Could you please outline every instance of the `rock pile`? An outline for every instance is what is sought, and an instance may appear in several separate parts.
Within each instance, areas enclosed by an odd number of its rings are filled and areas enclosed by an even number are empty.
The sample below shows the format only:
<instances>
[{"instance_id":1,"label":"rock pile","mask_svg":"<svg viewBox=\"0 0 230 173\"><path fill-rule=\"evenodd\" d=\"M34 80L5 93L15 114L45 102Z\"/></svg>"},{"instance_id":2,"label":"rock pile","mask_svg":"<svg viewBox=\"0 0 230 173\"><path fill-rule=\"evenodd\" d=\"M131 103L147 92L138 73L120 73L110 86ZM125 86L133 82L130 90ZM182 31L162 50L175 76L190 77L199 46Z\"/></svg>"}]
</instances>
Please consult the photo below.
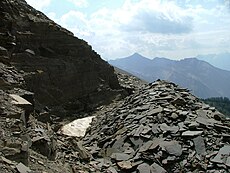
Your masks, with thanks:
<instances>
[{"instance_id":1,"label":"rock pile","mask_svg":"<svg viewBox=\"0 0 230 173\"><path fill-rule=\"evenodd\" d=\"M104 112L94 120L83 141L83 146L89 151L91 158L90 162L85 166L85 170L89 172L112 172L110 173L123 172L157 173L172 172L230 172L230 121L213 108L199 101L199 99L189 93L187 89L181 88L173 83L160 80L148 85L144 85L137 91L108 112Z\"/></svg>"},{"instance_id":2,"label":"rock pile","mask_svg":"<svg viewBox=\"0 0 230 173\"><path fill-rule=\"evenodd\" d=\"M124 87L128 92L129 90L131 94L132 92L130 91L133 91L139 88L144 84L146 84L148 83L132 75L125 71L115 67L115 74L117 75L118 79L119 82L122 87Z\"/></svg>"}]
</instances>

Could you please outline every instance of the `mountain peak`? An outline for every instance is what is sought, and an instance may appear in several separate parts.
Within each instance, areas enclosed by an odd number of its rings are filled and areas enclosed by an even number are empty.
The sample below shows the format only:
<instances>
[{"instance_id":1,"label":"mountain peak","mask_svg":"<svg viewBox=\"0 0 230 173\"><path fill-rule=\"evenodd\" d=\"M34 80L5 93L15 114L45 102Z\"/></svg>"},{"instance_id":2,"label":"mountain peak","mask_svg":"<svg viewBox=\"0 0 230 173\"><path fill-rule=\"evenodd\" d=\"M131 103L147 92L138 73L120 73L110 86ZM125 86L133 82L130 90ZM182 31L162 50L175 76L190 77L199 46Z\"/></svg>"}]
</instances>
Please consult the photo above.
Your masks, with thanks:
<instances>
[{"instance_id":1,"label":"mountain peak","mask_svg":"<svg viewBox=\"0 0 230 173\"><path fill-rule=\"evenodd\" d=\"M140 54L136 52L136 53L133 54L129 57L135 57L142 58L146 58Z\"/></svg>"}]
</instances>

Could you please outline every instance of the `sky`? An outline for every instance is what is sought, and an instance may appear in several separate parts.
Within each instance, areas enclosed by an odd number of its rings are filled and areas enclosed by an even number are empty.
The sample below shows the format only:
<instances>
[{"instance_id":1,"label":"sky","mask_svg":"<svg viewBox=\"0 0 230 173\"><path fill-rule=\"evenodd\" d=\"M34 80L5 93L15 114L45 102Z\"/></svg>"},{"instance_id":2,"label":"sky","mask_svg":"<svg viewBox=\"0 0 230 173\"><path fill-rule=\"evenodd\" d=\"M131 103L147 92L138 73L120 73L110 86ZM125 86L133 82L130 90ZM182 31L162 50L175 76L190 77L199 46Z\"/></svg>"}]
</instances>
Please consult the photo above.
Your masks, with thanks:
<instances>
[{"instance_id":1,"label":"sky","mask_svg":"<svg viewBox=\"0 0 230 173\"><path fill-rule=\"evenodd\" d=\"M164 57L172 59L180 59L188 57L192 57L203 54L212 54L226 52L230 52L230 0L44 0L40 1L36 0L26 0L28 4L41 11L57 23L73 32L76 37L83 39L89 43L95 51L99 53L103 59L110 60L125 57L137 52L149 58L160 57Z\"/></svg>"}]
</instances>

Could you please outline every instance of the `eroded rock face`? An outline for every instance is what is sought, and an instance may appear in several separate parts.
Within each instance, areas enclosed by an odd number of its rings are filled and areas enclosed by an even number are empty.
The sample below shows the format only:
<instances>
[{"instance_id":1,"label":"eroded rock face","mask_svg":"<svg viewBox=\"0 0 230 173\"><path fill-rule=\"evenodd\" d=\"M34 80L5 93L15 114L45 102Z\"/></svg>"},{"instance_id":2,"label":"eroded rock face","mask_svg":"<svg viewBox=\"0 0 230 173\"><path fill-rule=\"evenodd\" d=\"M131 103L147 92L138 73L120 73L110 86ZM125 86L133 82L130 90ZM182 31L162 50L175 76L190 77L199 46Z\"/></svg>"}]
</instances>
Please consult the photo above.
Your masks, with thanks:
<instances>
[{"instance_id":1,"label":"eroded rock face","mask_svg":"<svg viewBox=\"0 0 230 173\"><path fill-rule=\"evenodd\" d=\"M84 41L74 37L72 33L59 26L42 14L31 7L23 0L2 0L0 3L0 105L0 172L31 172L30 170L37 172L73 172L70 164L63 161L62 142L57 143L57 135L53 129L56 129L55 118L59 115L65 116L67 111L72 115L71 112L86 111L90 108L110 101L114 98L123 93L111 66L101 59L99 55ZM82 147L81 143L77 143L77 149L82 155L86 154L80 150ZM50 111L57 114L52 114L52 119ZM58 164L56 160L62 160Z\"/></svg>"},{"instance_id":2,"label":"eroded rock face","mask_svg":"<svg viewBox=\"0 0 230 173\"><path fill-rule=\"evenodd\" d=\"M102 60L98 54L84 41L73 36L73 34L50 20L43 14L30 7L24 0L13 0L15 1L2 0L0 3L0 16L1 20L0 27L0 52L1 60L7 61L13 65L19 70L23 70L28 74L25 78L27 88L35 93L35 97L40 104L48 106L57 106L62 105L68 109L74 107L75 111L84 109L89 105L97 105L103 103L112 99L118 93L114 90L120 89L120 86L111 66L106 62Z\"/></svg>"}]
</instances>

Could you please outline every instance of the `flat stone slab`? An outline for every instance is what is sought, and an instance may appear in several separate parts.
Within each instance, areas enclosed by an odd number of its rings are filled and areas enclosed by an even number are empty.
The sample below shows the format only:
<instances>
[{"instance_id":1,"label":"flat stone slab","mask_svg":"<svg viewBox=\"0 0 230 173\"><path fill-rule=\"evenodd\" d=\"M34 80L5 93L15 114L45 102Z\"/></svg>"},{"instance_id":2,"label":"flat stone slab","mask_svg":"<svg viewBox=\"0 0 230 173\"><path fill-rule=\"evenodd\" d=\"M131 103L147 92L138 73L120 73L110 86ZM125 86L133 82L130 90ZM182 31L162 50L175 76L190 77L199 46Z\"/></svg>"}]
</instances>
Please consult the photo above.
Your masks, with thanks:
<instances>
[{"instance_id":1,"label":"flat stone slab","mask_svg":"<svg viewBox=\"0 0 230 173\"><path fill-rule=\"evenodd\" d=\"M18 105L33 105L25 99L21 97L18 95L14 94L10 94L10 96L13 100L12 101L13 104Z\"/></svg>"},{"instance_id":2,"label":"flat stone slab","mask_svg":"<svg viewBox=\"0 0 230 173\"><path fill-rule=\"evenodd\" d=\"M151 173L167 173L167 172L164 168L159 165L155 163L154 162L151 166Z\"/></svg>"},{"instance_id":3,"label":"flat stone slab","mask_svg":"<svg viewBox=\"0 0 230 173\"><path fill-rule=\"evenodd\" d=\"M197 136L202 134L204 132L202 131L186 131L182 133L182 136Z\"/></svg>"},{"instance_id":4,"label":"flat stone slab","mask_svg":"<svg viewBox=\"0 0 230 173\"><path fill-rule=\"evenodd\" d=\"M195 138L194 137L193 141L195 145L195 149L198 154L205 154L206 152L205 143L203 137L199 136Z\"/></svg>"},{"instance_id":5,"label":"flat stone slab","mask_svg":"<svg viewBox=\"0 0 230 173\"><path fill-rule=\"evenodd\" d=\"M21 163L20 162L17 166L16 164L16 167L19 173L28 173L32 171L28 168L28 167Z\"/></svg>"},{"instance_id":6,"label":"flat stone slab","mask_svg":"<svg viewBox=\"0 0 230 173\"><path fill-rule=\"evenodd\" d=\"M130 157L130 155L123 153L114 153L111 155L111 159L112 158L118 161L127 161Z\"/></svg>"},{"instance_id":7,"label":"flat stone slab","mask_svg":"<svg viewBox=\"0 0 230 173\"><path fill-rule=\"evenodd\" d=\"M146 163L142 163L144 164L140 164L137 168L137 169L139 172L140 173L151 173L151 167Z\"/></svg>"},{"instance_id":8,"label":"flat stone slab","mask_svg":"<svg viewBox=\"0 0 230 173\"><path fill-rule=\"evenodd\" d=\"M91 124L93 118L95 117L93 116L89 117L88 117L75 120L72 122L63 126L60 130L59 132L62 134L69 136L80 137L81 137L85 136L86 130L90 125L90 122Z\"/></svg>"},{"instance_id":9,"label":"flat stone slab","mask_svg":"<svg viewBox=\"0 0 230 173\"><path fill-rule=\"evenodd\" d=\"M212 162L219 163L223 163L227 165L228 166L230 166L229 164L230 162L229 158L230 154L230 145L225 145L225 146L221 148L216 156L212 159L211 160Z\"/></svg>"},{"instance_id":10,"label":"flat stone slab","mask_svg":"<svg viewBox=\"0 0 230 173\"><path fill-rule=\"evenodd\" d=\"M182 150L181 146L178 141L168 141L170 142L166 141L164 141L160 143L160 146L166 150L166 152L172 155L179 156L182 154Z\"/></svg>"}]
</instances>

